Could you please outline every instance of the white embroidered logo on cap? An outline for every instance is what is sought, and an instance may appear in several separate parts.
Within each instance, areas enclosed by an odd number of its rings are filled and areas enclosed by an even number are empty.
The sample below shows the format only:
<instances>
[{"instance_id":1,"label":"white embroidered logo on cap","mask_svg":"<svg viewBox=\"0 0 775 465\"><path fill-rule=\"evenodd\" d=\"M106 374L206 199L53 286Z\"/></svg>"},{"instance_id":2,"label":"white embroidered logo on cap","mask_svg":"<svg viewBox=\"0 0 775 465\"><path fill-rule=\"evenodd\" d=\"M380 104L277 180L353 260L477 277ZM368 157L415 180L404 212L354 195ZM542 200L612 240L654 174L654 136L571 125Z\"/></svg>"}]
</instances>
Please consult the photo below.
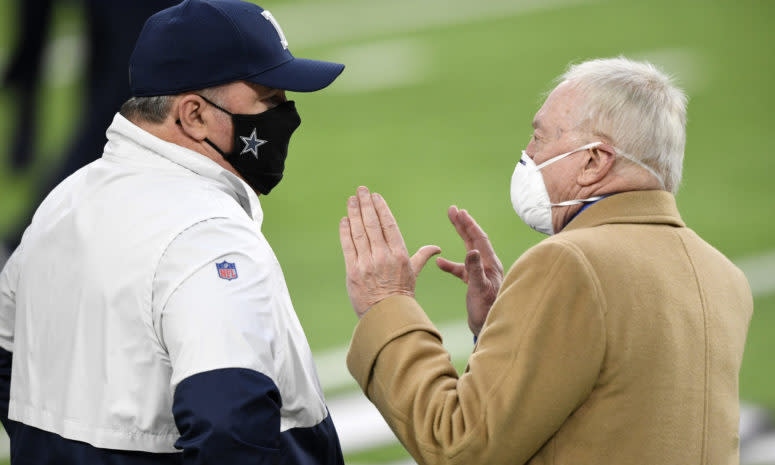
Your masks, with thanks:
<instances>
[{"instance_id":1,"label":"white embroidered logo on cap","mask_svg":"<svg viewBox=\"0 0 775 465\"><path fill-rule=\"evenodd\" d=\"M277 21L273 16L268 10L263 10L261 14L265 18L270 21L273 26L278 34L282 45L284 49L288 50L288 42L286 38L282 29Z\"/></svg>"}]
</instances>

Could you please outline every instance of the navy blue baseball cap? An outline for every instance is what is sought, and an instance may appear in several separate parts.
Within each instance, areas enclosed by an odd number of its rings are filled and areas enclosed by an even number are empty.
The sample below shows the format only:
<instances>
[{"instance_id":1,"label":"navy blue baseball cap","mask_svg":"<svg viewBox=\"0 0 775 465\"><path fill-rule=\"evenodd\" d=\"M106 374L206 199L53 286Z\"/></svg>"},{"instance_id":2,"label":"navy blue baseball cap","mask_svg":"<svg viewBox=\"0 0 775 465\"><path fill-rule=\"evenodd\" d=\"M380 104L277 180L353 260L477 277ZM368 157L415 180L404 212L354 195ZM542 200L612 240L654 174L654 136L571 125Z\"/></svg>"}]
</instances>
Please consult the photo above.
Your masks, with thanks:
<instances>
[{"instance_id":1,"label":"navy blue baseball cap","mask_svg":"<svg viewBox=\"0 0 775 465\"><path fill-rule=\"evenodd\" d=\"M343 64L295 58L288 49L288 43L281 28L269 11L249 2L237 0L186 0L176 6L157 12L146 21L137 41L129 63L130 86L133 96L171 95L237 81L247 81L290 91L307 92L319 90L329 85L345 69Z\"/></svg>"}]
</instances>

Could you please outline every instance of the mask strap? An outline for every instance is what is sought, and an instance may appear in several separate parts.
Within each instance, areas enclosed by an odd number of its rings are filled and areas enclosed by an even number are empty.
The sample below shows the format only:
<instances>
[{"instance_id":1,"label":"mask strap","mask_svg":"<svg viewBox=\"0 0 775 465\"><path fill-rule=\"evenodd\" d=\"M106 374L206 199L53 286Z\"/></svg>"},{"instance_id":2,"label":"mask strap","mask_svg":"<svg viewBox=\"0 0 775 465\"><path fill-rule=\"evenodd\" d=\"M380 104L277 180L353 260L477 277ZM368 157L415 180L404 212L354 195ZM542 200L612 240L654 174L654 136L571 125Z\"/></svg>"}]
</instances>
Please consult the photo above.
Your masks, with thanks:
<instances>
[{"instance_id":1,"label":"mask strap","mask_svg":"<svg viewBox=\"0 0 775 465\"><path fill-rule=\"evenodd\" d=\"M211 105L220 110L226 113L231 116L232 113L213 102L208 99L202 95L196 94L197 95ZM209 138L204 138L205 142L207 143L222 156L227 159L226 153L213 143Z\"/></svg>"},{"instance_id":2,"label":"mask strap","mask_svg":"<svg viewBox=\"0 0 775 465\"><path fill-rule=\"evenodd\" d=\"M662 188L665 188L665 184L663 178L656 171L633 156L615 147L614 148L617 156L623 157L647 170L651 174L659 181ZM544 162L535 168L539 171L545 167L562 159L574 153L596 147L603 144L600 141L596 142L590 143L571 151L557 156Z\"/></svg>"},{"instance_id":3,"label":"mask strap","mask_svg":"<svg viewBox=\"0 0 775 465\"><path fill-rule=\"evenodd\" d=\"M543 168L551 164L561 160L574 153L596 147L602 144L602 142L593 142L563 154L561 154L544 162L535 168L540 171Z\"/></svg>"},{"instance_id":4,"label":"mask strap","mask_svg":"<svg viewBox=\"0 0 775 465\"><path fill-rule=\"evenodd\" d=\"M632 162L640 166L645 169L657 179L664 190L665 184L663 178L653 169L644 163L633 156L626 153L617 148L615 148L617 155L627 159Z\"/></svg>"},{"instance_id":5,"label":"mask strap","mask_svg":"<svg viewBox=\"0 0 775 465\"><path fill-rule=\"evenodd\" d=\"M565 206L569 206L598 201L606 196L595 196L585 199L576 200L572 200L556 203L549 204L553 207Z\"/></svg>"},{"instance_id":6,"label":"mask strap","mask_svg":"<svg viewBox=\"0 0 775 465\"><path fill-rule=\"evenodd\" d=\"M223 159L228 159L227 155L208 138L204 138L205 142L207 143L215 150L225 158Z\"/></svg>"},{"instance_id":7,"label":"mask strap","mask_svg":"<svg viewBox=\"0 0 775 465\"><path fill-rule=\"evenodd\" d=\"M204 100L211 105L220 110L228 114L229 115L233 115L233 113L232 113L213 102L205 97L199 94L195 94Z\"/></svg>"},{"instance_id":8,"label":"mask strap","mask_svg":"<svg viewBox=\"0 0 775 465\"><path fill-rule=\"evenodd\" d=\"M232 113L216 104L205 97L199 94L195 94L216 108L232 116ZM215 150L226 159L227 155L208 138L204 138L205 142L207 143ZM180 119L176 120L176 124L181 125Z\"/></svg>"}]
</instances>

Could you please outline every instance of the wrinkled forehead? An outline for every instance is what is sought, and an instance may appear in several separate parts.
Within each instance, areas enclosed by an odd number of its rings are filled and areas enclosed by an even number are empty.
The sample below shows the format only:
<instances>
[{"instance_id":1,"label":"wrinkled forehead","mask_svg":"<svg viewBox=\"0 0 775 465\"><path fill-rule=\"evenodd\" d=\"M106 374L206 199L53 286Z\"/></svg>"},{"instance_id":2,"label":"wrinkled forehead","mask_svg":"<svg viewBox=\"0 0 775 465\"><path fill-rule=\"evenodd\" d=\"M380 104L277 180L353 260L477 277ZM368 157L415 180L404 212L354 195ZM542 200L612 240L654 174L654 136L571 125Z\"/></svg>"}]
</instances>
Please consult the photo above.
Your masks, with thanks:
<instances>
[{"instance_id":1,"label":"wrinkled forehead","mask_svg":"<svg viewBox=\"0 0 775 465\"><path fill-rule=\"evenodd\" d=\"M548 96L541 108L537 112L533 120L533 127L538 131L546 133L549 136L559 137L564 133L578 127L581 98L577 90L568 82L564 81L557 86Z\"/></svg>"}]
</instances>

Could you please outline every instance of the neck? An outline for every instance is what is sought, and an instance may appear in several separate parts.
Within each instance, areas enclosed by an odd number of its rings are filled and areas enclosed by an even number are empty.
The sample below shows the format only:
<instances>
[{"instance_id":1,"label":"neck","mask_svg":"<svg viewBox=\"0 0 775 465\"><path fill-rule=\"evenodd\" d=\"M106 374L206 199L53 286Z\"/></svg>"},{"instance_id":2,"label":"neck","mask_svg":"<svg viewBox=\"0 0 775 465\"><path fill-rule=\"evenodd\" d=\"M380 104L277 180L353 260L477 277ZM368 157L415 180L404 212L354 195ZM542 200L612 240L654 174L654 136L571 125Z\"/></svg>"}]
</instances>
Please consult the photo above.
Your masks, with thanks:
<instances>
[{"instance_id":1,"label":"neck","mask_svg":"<svg viewBox=\"0 0 775 465\"><path fill-rule=\"evenodd\" d=\"M607 196L623 192L649 190L665 190L662 186L660 182L649 173L644 170L643 172L631 173L612 173L604 178L601 182L588 186L580 186L573 199L586 199L601 196ZM560 232L587 204L587 203L568 206L554 207L552 211L553 227L556 232Z\"/></svg>"}]
</instances>

